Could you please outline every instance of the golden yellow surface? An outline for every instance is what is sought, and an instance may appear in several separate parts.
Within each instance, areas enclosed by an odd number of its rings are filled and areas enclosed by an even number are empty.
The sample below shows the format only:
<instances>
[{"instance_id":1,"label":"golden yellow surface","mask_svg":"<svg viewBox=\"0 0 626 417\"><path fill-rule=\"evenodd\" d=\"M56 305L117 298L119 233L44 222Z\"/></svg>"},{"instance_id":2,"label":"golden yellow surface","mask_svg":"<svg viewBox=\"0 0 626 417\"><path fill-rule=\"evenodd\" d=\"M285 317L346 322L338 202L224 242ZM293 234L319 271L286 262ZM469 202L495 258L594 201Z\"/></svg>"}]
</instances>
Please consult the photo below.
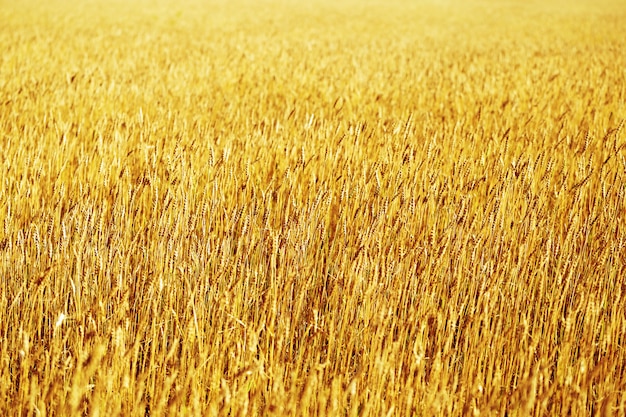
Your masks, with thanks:
<instances>
[{"instance_id":1,"label":"golden yellow surface","mask_svg":"<svg viewBox=\"0 0 626 417\"><path fill-rule=\"evenodd\" d=\"M277 415L452 416L622 415L626 413L626 65L626 4L621 1L250 0L0 1L0 415L45 416Z\"/></svg>"}]
</instances>

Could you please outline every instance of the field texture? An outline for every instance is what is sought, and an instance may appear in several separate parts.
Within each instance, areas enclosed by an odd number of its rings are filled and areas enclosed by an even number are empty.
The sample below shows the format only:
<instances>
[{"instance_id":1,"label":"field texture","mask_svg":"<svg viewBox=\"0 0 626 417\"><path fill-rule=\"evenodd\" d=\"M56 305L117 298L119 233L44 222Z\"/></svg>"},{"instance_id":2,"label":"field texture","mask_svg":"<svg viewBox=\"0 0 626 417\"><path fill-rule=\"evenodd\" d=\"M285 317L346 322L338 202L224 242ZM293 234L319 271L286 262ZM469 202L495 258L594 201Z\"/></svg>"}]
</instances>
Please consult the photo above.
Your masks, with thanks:
<instances>
[{"instance_id":1,"label":"field texture","mask_svg":"<svg viewBox=\"0 0 626 417\"><path fill-rule=\"evenodd\" d=\"M0 416L180 416L219 415L462 416L624 415L626 411L626 157L626 5L623 1L297 0L148 0L22 1L0 0Z\"/></svg>"}]
</instances>

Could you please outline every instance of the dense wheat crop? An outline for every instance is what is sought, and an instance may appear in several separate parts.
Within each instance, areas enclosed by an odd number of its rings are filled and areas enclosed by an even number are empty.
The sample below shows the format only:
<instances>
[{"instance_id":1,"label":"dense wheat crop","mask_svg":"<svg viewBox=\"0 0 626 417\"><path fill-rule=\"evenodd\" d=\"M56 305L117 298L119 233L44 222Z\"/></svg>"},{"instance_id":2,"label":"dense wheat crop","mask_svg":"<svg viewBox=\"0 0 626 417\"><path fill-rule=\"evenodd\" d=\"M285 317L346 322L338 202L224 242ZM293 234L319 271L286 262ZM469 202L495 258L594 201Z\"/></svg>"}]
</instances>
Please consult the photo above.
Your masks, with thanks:
<instances>
[{"instance_id":1,"label":"dense wheat crop","mask_svg":"<svg viewBox=\"0 0 626 417\"><path fill-rule=\"evenodd\" d=\"M253 0L0 1L0 415L368 415L613 415L626 413L626 128L626 5L619 1L461 1Z\"/></svg>"}]
</instances>

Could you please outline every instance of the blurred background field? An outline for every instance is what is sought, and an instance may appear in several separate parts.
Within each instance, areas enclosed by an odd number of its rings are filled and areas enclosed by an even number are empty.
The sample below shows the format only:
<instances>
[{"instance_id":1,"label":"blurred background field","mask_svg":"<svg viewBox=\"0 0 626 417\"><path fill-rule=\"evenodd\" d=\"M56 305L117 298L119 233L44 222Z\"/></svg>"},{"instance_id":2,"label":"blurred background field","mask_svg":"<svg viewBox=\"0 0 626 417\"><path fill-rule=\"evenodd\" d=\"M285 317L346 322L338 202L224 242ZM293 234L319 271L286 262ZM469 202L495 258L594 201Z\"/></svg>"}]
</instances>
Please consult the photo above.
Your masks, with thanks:
<instances>
[{"instance_id":1,"label":"blurred background field","mask_svg":"<svg viewBox=\"0 0 626 417\"><path fill-rule=\"evenodd\" d=\"M0 415L617 415L626 413L626 201L626 70L626 5L619 1L536 1L268 0L0 1Z\"/></svg>"}]
</instances>

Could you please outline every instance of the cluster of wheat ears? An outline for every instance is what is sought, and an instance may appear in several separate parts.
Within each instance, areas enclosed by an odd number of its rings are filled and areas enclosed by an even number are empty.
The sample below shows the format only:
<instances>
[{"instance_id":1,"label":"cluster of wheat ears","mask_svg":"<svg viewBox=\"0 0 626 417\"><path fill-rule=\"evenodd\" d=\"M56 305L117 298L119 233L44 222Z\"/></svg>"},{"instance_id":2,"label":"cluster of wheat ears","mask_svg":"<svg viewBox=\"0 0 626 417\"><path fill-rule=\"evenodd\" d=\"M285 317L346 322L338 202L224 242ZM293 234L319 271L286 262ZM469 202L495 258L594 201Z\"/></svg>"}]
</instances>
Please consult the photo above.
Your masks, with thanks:
<instances>
[{"instance_id":1,"label":"cluster of wheat ears","mask_svg":"<svg viewBox=\"0 0 626 417\"><path fill-rule=\"evenodd\" d=\"M626 7L619 1L461 1L253 0L19 1L0 1L0 415L124 415L407 415L624 415L626 408L626 130L622 127L626 112Z\"/></svg>"}]
</instances>

